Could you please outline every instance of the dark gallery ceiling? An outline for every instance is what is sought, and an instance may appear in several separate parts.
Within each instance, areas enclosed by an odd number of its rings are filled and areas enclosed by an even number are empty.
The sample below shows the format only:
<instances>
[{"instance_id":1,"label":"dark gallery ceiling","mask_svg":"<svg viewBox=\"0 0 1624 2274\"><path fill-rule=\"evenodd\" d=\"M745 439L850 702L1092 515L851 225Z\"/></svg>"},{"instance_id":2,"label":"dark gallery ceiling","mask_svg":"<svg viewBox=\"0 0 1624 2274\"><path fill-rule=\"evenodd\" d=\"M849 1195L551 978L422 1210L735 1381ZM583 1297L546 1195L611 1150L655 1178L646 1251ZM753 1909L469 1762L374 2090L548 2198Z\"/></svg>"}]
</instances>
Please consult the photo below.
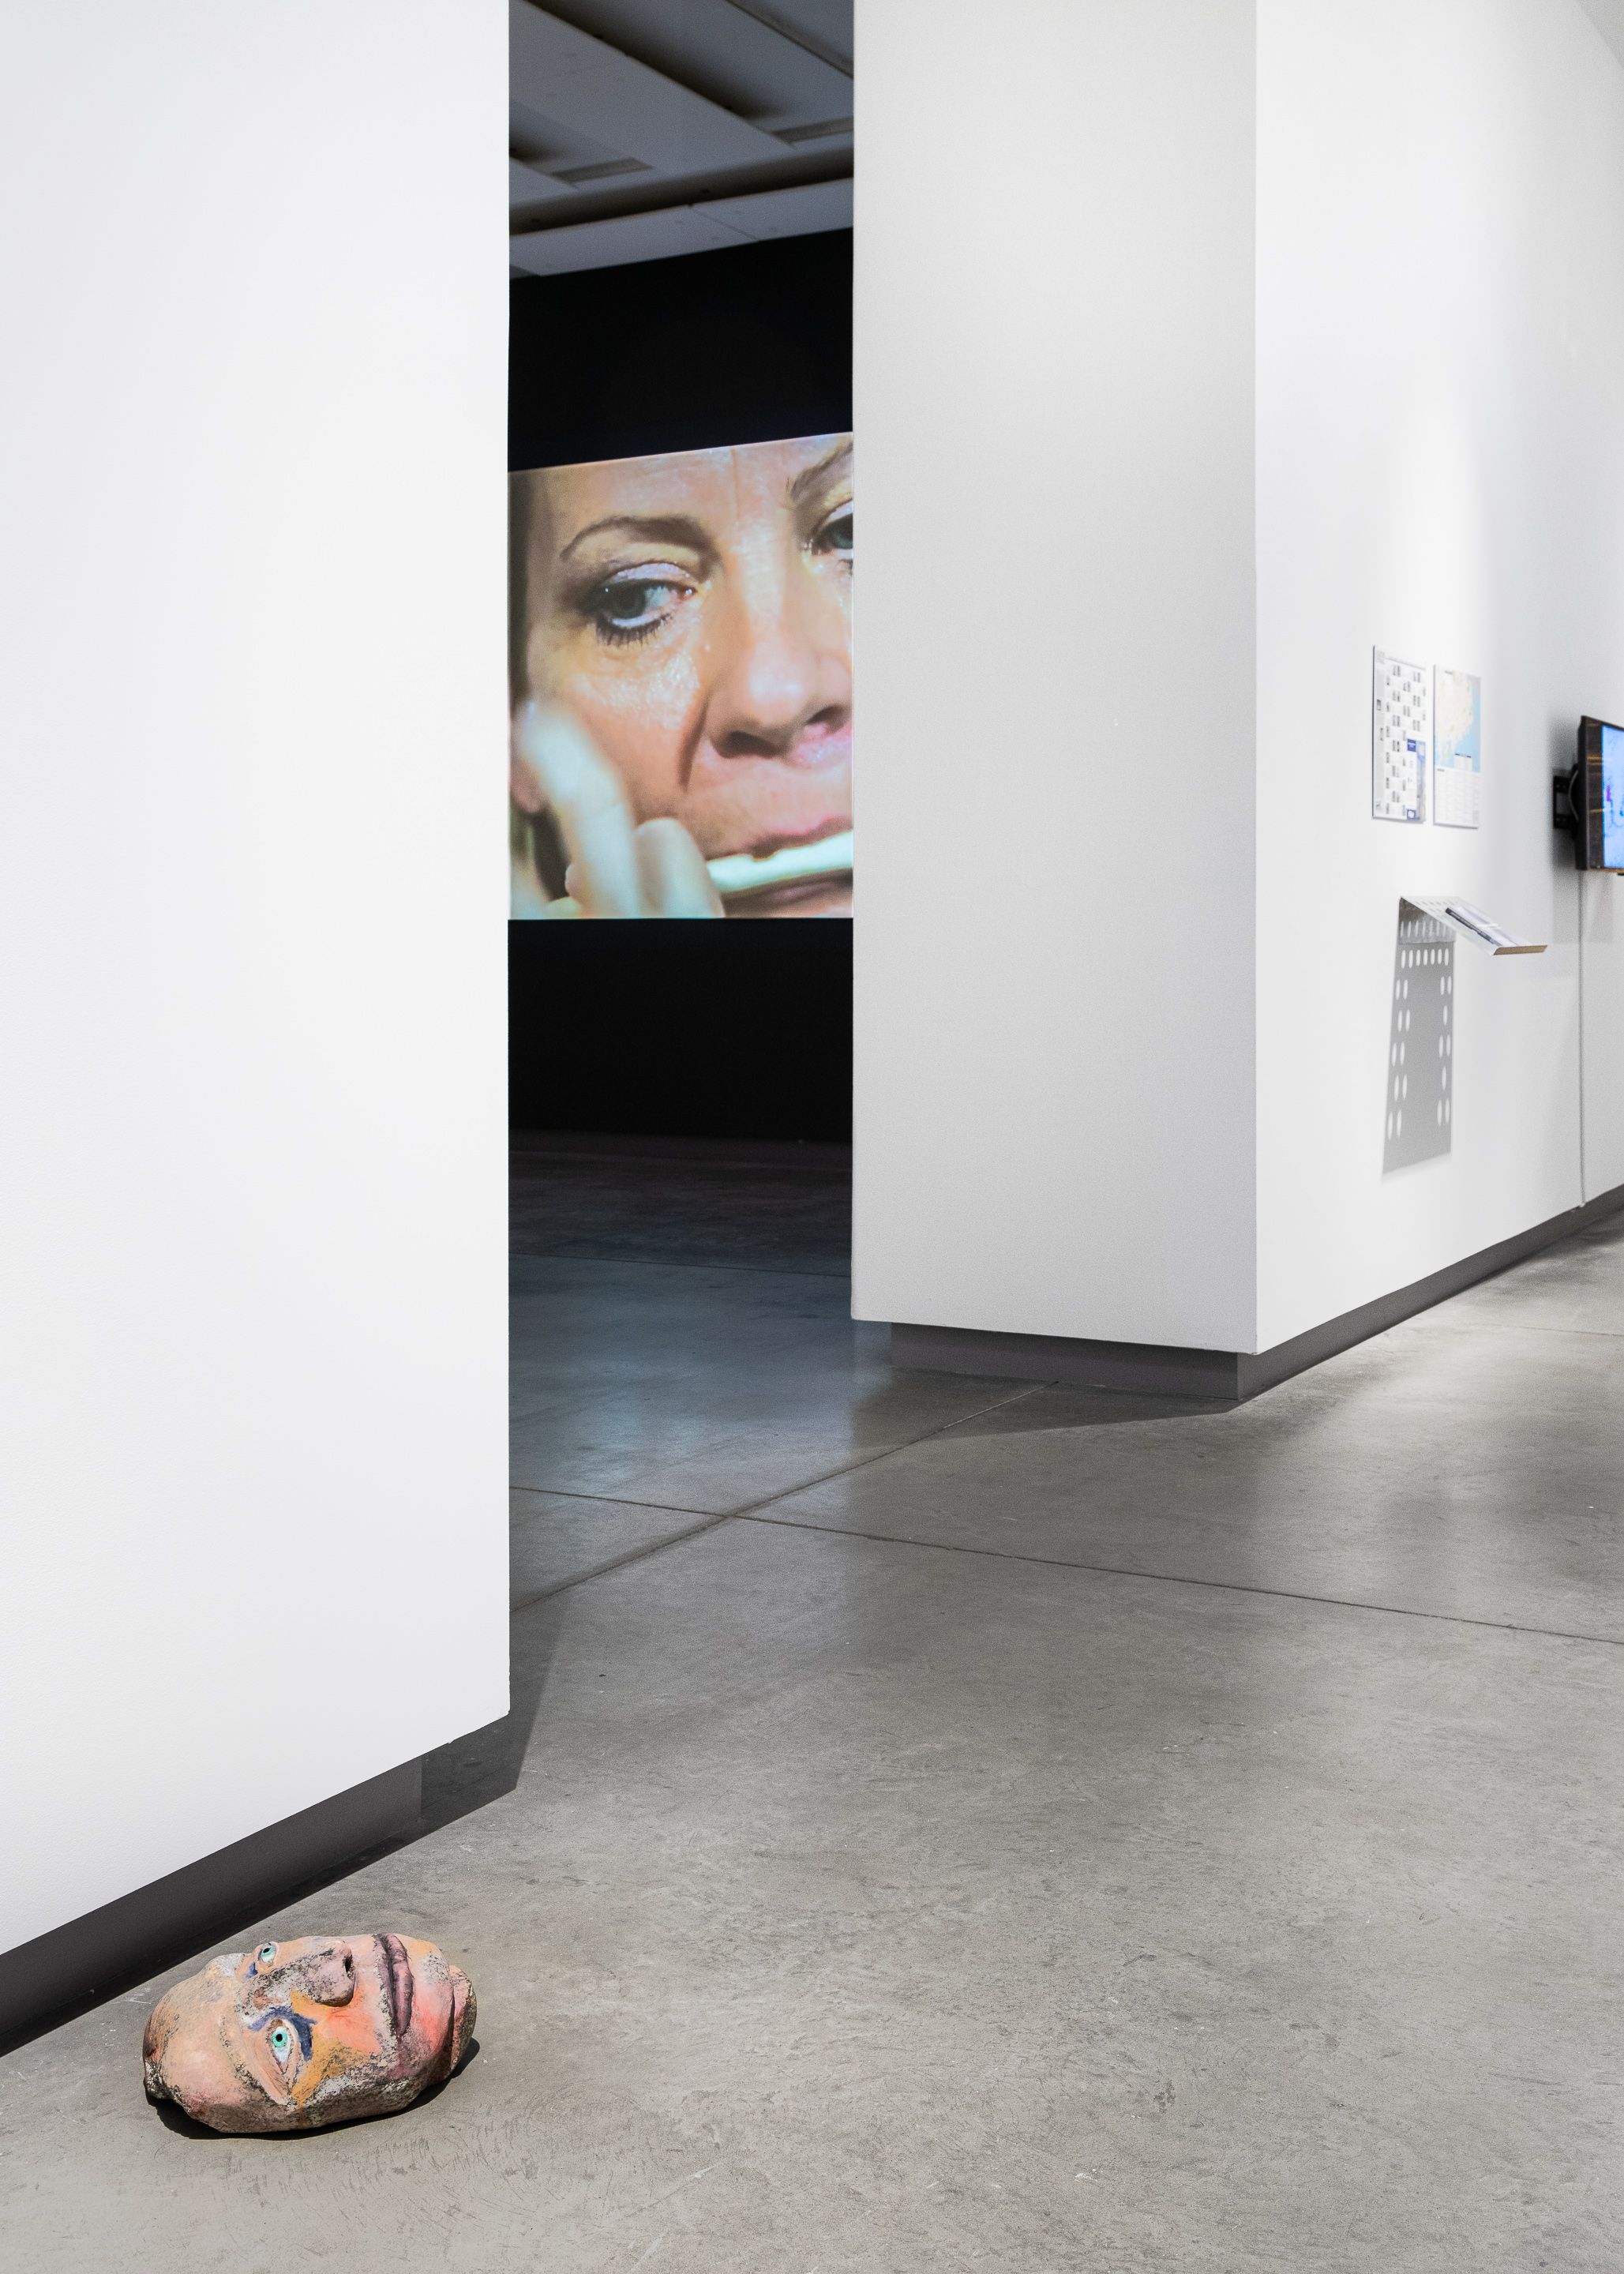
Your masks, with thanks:
<instances>
[{"instance_id":1,"label":"dark gallery ceiling","mask_svg":"<svg viewBox=\"0 0 1624 2274\"><path fill-rule=\"evenodd\" d=\"M510 0L510 260L515 274L545 275L849 226L852 219L853 0L554 0L547 8Z\"/></svg>"}]
</instances>

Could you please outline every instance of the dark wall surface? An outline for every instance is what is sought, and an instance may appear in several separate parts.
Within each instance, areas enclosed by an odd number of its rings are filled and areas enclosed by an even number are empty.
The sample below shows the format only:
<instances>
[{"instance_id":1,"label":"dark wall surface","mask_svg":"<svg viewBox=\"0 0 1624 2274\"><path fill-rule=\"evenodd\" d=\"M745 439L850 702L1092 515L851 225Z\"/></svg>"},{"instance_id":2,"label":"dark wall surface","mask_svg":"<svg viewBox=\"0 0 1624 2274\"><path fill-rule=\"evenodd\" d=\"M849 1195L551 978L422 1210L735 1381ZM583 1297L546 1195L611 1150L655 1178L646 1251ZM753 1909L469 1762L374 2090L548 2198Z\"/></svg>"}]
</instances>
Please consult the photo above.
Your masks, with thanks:
<instances>
[{"instance_id":1,"label":"dark wall surface","mask_svg":"<svg viewBox=\"0 0 1624 2274\"><path fill-rule=\"evenodd\" d=\"M516 922L509 925L511 1126L517 1130L604 1132L649 1135L850 1141L852 925L841 919L755 922Z\"/></svg>"},{"instance_id":2,"label":"dark wall surface","mask_svg":"<svg viewBox=\"0 0 1624 2274\"><path fill-rule=\"evenodd\" d=\"M850 1139L852 925L842 919L513 924L509 928L510 1123L516 1128L684 1136ZM851 233L845 231L512 284L508 460L511 471L846 431L851 427Z\"/></svg>"}]
</instances>

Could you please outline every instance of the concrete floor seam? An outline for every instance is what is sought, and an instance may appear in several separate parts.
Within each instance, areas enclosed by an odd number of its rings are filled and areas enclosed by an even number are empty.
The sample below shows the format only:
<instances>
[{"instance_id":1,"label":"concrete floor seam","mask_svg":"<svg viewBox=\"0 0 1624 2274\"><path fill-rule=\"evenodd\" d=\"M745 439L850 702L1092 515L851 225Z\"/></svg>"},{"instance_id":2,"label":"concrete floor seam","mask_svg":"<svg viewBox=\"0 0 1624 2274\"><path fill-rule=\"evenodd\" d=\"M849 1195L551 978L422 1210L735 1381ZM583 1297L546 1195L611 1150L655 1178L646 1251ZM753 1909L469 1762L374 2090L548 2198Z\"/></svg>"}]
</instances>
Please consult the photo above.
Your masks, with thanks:
<instances>
[{"instance_id":1,"label":"concrete floor seam","mask_svg":"<svg viewBox=\"0 0 1624 2274\"><path fill-rule=\"evenodd\" d=\"M826 1536L1113 1577L1251 1596L1598 1646L1613 1651L1624 1649L1623 1638L1364 1600L1226 1581L877 1532L785 1516L769 1516L758 1509L738 1511L735 1519L816 1532Z\"/></svg>"},{"instance_id":2,"label":"concrete floor seam","mask_svg":"<svg viewBox=\"0 0 1624 2274\"><path fill-rule=\"evenodd\" d=\"M618 1495L598 1495L511 1485L509 1493L521 1492L548 1500L569 1499L691 1515L704 1518L663 1539L643 1544L509 1603L510 1617L578 1586L696 1539L726 1523L755 1517L777 1501L867 1469L985 1414L1019 1402L1042 1385L1025 1383L1016 1390L925 1433L880 1450L866 1459L837 1469L734 1510L717 1513L685 1510L672 1503L642 1502Z\"/></svg>"},{"instance_id":3,"label":"concrete floor seam","mask_svg":"<svg viewBox=\"0 0 1624 2274\"><path fill-rule=\"evenodd\" d=\"M509 1483L509 1493L522 1493L544 1500L568 1500L647 1509L653 1511L716 1520L736 1512L733 1510L718 1511L688 1508L678 1502L642 1500L624 1493L592 1494L552 1486L529 1486ZM796 1490L809 1488L797 1486Z\"/></svg>"},{"instance_id":4,"label":"concrete floor seam","mask_svg":"<svg viewBox=\"0 0 1624 2274\"><path fill-rule=\"evenodd\" d=\"M735 1520L731 1512L708 1517L677 1532L605 1560L590 1568L573 1573L568 1577L529 1594L509 1605L510 1617L570 1590L681 1545Z\"/></svg>"},{"instance_id":5,"label":"concrete floor seam","mask_svg":"<svg viewBox=\"0 0 1624 2274\"><path fill-rule=\"evenodd\" d=\"M644 1501L625 1493L591 1494L549 1486L509 1485L510 1492L523 1492L551 1499L568 1499L708 1517L715 1521L752 1516L782 1500L861 1472L901 1453L913 1450L957 1428L1024 1400L1049 1384L1023 1382L1018 1389L963 1414L958 1414L921 1433L878 1449L867 1456L722 1511L691 1510L667 1501Z\"/></svg>"}]
</instances>

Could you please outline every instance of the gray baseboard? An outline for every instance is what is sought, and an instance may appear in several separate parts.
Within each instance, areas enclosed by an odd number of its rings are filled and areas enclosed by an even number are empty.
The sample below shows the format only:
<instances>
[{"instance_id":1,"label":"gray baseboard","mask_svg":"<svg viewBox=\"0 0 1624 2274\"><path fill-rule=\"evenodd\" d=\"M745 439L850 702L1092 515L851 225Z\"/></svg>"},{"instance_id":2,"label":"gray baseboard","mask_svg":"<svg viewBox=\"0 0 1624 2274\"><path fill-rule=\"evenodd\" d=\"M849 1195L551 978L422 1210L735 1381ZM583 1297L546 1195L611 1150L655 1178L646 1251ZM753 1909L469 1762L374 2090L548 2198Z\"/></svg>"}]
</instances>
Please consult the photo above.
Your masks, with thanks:
<instances>
[{"instance_id":1,"label":"gray baseboard","mask_svg":"<svg viewBox=\"0 0 1624 2274\"><path fill-rule=\"evenodd\" d=\"M1235 1353L893 1322L890 1329L891 1365L899 1367L1198 1398L1237 1400L1239 1360Z\"/></svg>"},{"instance_id":2,"label":"gray baseboard","mask_svg":"<svg viewBox=\"0 0 1624 2274\"><path fill-rule=\"evenodd\" d=\"M891 1361L899 1367L1071 1384L1165 1396L1243 1402L1623 1209L1624 1186L1617 1189L1258 1354L1003 1333L894 1322L891 1329Z\"/></svg>"},{"instance_id":3,"label":"gray baseboard","mask_svg":"<svg viewBox=\"0 0 1624 2274\"><path fill-rule=\"evenodd\" d=\"M415 1758L0 1955L0 2052L71 2013L134 1985L262 1916L361 1856L415 1830L422 1811L422 1762Z\"/></svg>"}]
</instances>

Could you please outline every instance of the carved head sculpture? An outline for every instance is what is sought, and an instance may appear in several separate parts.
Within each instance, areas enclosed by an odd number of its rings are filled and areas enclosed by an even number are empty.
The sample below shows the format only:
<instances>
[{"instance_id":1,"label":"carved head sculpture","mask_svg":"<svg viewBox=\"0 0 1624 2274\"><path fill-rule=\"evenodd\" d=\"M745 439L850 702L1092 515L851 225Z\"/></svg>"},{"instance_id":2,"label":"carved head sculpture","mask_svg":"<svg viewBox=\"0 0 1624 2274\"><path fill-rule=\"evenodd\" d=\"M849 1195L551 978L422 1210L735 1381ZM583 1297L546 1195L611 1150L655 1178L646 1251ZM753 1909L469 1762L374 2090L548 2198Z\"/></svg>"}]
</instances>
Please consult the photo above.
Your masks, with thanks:
<instances>
[{"instance_id":1,"label":"carved head sculpture","mask_svg":"<svg viewBox=\"0 0 1624 2274\"><path fill-rule=\"evenodd\" d=\"M303 2130L398 2111L455 2070L471 2040L477 2009L470 1980L432 1943L386 1933L337 1939L310 1938L219 1958L165 1993L148 2019L142 2045L148 2096L174 2100L189 2116L218 2132L242 2134Z\"/></svg>"}]
</instances>

